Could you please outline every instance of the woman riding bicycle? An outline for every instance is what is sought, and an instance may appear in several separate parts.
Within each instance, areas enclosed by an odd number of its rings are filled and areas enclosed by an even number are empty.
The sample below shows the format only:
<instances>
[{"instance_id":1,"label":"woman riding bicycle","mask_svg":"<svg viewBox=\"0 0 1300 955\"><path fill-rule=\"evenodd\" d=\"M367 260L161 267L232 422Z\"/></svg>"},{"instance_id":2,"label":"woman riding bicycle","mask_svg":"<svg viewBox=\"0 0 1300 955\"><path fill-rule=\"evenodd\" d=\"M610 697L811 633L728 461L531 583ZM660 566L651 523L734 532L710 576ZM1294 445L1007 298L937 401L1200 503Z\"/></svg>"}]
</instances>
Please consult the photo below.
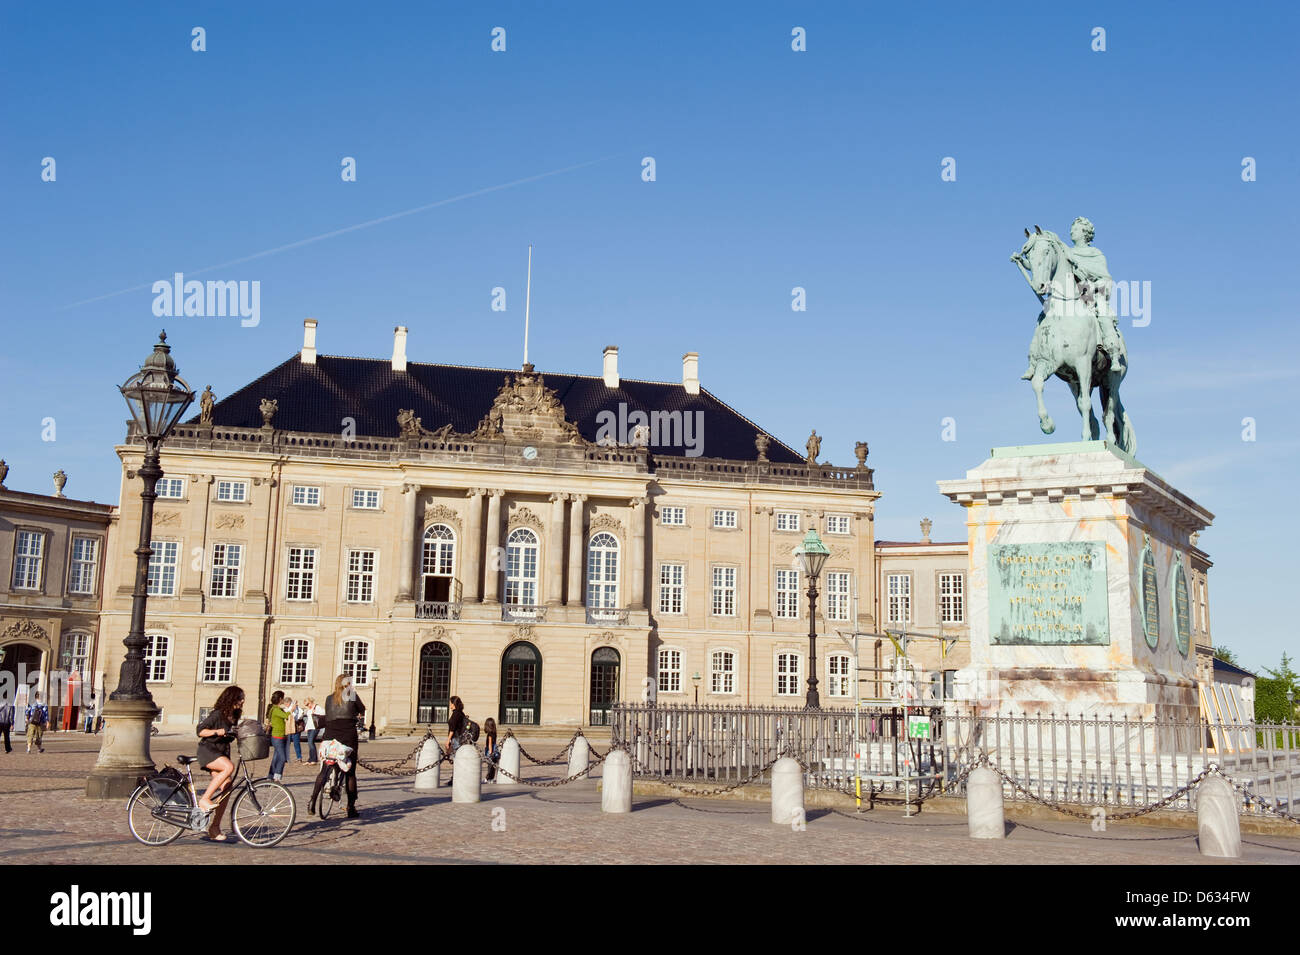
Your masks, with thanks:
<instances>
[{"instance_id":1,"label":"woman riding bicycle","mask_svg":"<svg viewBox=\"0 0 1300 955\"><path fill-rule=\"evenodd\" d=\"M202 768L212 773L212 778L198 805L201 810L214 813L208 832L210 838L222 842L225 838L220 831L225 802L213 803L212 798L223 791L236 770L229 756L230 743L234 736L235 726L238 722L245 695L240 687L232 685L221 693L214 706L197 726L197 733L201 740L197 749L197 761Z\"/></svg>"},{"instance_id":2,"label":"woman riding bicycle","mask_svg":"<svg viewBox=\"0 0 1300 955\"><path fill-rule=\"evenodd\" d=\"M347 818L355 818L359 815L355 807L357 792L356 778L358 739L357 726L358 720L365 712L365 708L354 688L350 677L346 674L339 674L335 680L334 691L325 701L324 729L322 740L336 740L353 749L351 765L345 774L348 807ZM322 765L309 802L308 813L315 813L317 800L333 768L327 761Z\"/></svg>"}]
</instances>

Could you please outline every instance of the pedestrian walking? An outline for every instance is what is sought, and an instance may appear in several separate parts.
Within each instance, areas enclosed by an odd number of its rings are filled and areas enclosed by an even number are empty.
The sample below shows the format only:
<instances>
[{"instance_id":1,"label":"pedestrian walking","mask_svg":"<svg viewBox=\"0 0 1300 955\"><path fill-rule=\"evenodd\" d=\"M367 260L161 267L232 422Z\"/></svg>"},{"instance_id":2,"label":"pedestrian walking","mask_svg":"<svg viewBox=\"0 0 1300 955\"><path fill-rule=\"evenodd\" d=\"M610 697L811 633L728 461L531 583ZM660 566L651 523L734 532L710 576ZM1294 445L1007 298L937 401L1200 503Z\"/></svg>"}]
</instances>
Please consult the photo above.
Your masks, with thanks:
<instances>
[{"instance_id":1,"label":"pedestrian walking","mask_svg":"<svg viewBox=\"0 0 1300 955\"><path fill-rule=\"evenodd\" d=\"M0 735L3 736L4 748L5 753L10 753L12 750L10 739L10 734L14 718L14 707L12 703L0 705Z\"/></svg>"},{"instance_id":2,"label":"pedestrian walking","mask_svg":"<svg viewBox=\"0 0 1300 955\"><path fill-rule=\"evenodd\" d=\"M34 744L39 752L43 754L43 735L49 720L49 712L47 706L41 701L39 691L34 691L31 703L26 707L25 714L27 725L27 752L30 753Z\"/></svg>"},{"instance_id":3,"label":"pedestrian walking","mask_svg":"<svg viewBox=\"0 0 1300 955\"><path fill-rule=\"evenodd\" d=\"M468 726L468 720L465 715L463 702L459 696L451 696L449 702L452 708L449 717L449 731L447 747L453 758L456 751L462 743Z\"/></svg>"},{"instance_id":4,"label":"pedestrian walking","mask_svg":"<svg viewBox=\"0 0 1300 955\"><path fill-rule=\"evenodd\" d=\"M352 685L351 677L346 674L339 674L336 678L333 693L325 700L324 711L325 725L322 740L335 740L351 748L353 757L350 766L344 774L348 805L347 818L357 818L359 814L356 809L357 789L356 772L359 754L358 723L365 713L365 707ZM308 814L315 813L318 797L331 771L331 766L325 762L318 774L308 806Z\"/></svg>"},{"instance_id":5,"label":"pedestrian walking","mask_svg":"<svg viewBox=\"0 0 1300 955\"><path fill-rule=\"evenodd\" d=\"M307 765L315 765L318 761L318 751L316 741L319 735L323 731L324 715L324 708L315 702L314 698L308 698L303 705L303 729L309 749Z\"/></svg>"},{"instance_id":6,"label":"pedestrian walking","mask_svg":"<svg viewBox=\"0 0 1300 955\"><path fill-rule=\"evenodd\" d=\"M496 775L497 767L500 756L500 749L497 743L497 727L494 718L487 718L484 722L483 731L485 744L484 749L487 765L486 782L491 783L496 782Z\"/></svg>"},{"instance_id":7,"label":"pedestrian walking","mask_svg":"<svg viewBox=\"0 0 1300 955\"><path fill-rule=\"evenodd\" d=\"M288 742L289 732L292 727L292 713L293 701L285 696L282 691L276 691L273 698L277 695L281 698L272 703L269 714L270 732L273 750L271 765L267 778L281 782L284 769L288 761Z\"/></svg>"}]
</instances>

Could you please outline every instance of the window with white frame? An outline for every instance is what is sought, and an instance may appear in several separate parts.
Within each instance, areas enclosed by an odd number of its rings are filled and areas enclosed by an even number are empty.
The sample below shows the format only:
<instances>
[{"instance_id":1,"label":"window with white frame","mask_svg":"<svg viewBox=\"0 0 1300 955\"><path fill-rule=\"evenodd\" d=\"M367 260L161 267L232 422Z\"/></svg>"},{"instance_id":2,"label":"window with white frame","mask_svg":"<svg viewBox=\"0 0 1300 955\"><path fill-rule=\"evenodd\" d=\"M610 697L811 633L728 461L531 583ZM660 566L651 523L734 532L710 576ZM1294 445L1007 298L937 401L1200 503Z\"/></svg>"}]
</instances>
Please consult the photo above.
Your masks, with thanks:
<instances>
[{"instance_id":1,"label":"window with white frame","mask_svg":"<svg viewBox=\"0 0 1300 955\"><path fill-rule=\"evenodd\" d=\"M846 515L827 515L825 519L826 527L826 533L831 534L846 535L850 533L850 517Z\"/></svg>"},{"instance_id":2,"label":"window with white frame","mask_svg":"<svg viewBox=\"0 0 1300 955\"><path fill-rule=\"evenodd\" d=\"M888 574L887 579L887 620L892 623L907 624L911 619L911 576L907 574Z\"/></svg>"},{"instance_id":3,"label":"window with white frame","mask_svg":"<svg viewBox=\"0 0 1300 955\"><path fill-rule=\"evenodd\" d=\"M796 653L781 653L777 655L776 686L776 696L798 696L801 692L801 686L802 656Z\"/></svg>"},{"instance_id":4,"label":"window with white frame","mask_svg":"<svg viewBox=\"0 0 1300 955\"><path fill-rule=\"evenodd\" d=\"M686 509L682 506L660 506L660 523L664 526L684 526L686 522Z\"/></svg>"},{"instance_id":5,"label":"window with white frame","mask_svg":"<svg viewBox=\"0 0 1300 955\"><path fill-rule=\"evenodd\" d=\"M149 633L147 637L147 642L144 653L145 678L147 682L163 683L168 680L168 666L170 639L168 635L159 633Z\"/></svg>"},{"instance_id":6,"label":"window with white frame","mask_svg":"<svg viewBox=\"0 0 1300 955\"><path fill-rule=\"evenodd\" d=\"M13 588L18 589L38 589L41 581L41 568L44 551L44 533L36 531L18 531L16 535L14 559Z\"/></svg>"},{"instance_id":7,"label":"window with white frame","mask_svg":"<svg viewBox=\"0 0 1300 955\"><path fill-rule=\"evenodd\" d=\"M62 634L61 645L60 662L67 658L66 668L68 673L77 672L84 678L89 678L89 651L90 637L88 633L77 631Z\"/></svg>"},{"instance_id":8,"label":"window with white frame","mask_svg":"<svg viewBox=\"0 0 1300 955\"><path fill-rule=\"evenodd\" d=\"M318 486L307 486L295 485L292 490L292 504L300 506L319 506L321 499L321 488Z\"/></svg>"},{"instance_id":9,"label":"window with white frame","mask_svg":"<svg viewBox=\"0 0 1300 955\"><path fill-rule=\"evenodd\" d=\"M800 515L796 512L788 512L778 511L775 515L775 520L776 530L781 531L800 531Z\"/></svg>"},{"instance_id":10,"label":"window with white frame","mask_svg":"<svg viewBox=\"0 0 1300 955\"><path fill-rule=\"evenodd\" d=\"M369 489L355 488L352 490L351 503L352 508L357 509L378 509L380 505L380 493L378 489Z\"/></svg>"},{"instance_id":11,"label":"window with white frame","mask_svg":"<svg viewBox=\"0 0 1300 955\"><path fill-rule=\"evenodd\" d=\"M354 686L359 687L369 685L370 645L368 641L357 639L344 640L342 672L350 677Z\"/></svg>"},{"instance_id":12,"label":"window with white frame","mask_svg":"<svg viewBox=\"0 0 1300 955\"><path fill-rule=\"evenodd\" d=\"M662 563L660 569L659 610L660 614L669 614L678 615L684 613L684 583L685 565L680 563Z\"/></svg>"},{"instance_id":13,"label":"window with white frame","mask_svg":"<svg viewBox=\"0 0 1300 955\"><path fill-rule=\"evenodd\" d=\"M734 616L736 612L736 567L713 567L712 572L712 614L716 616Z\"/></svg>"},{"instance_id":14,"label":"window with white frame","mask_svg":"<svg viewBox=\"0 0 1300 955\"><path fill-rule=\"evenodd\" d=\"M682 689L682 652L676 649L668 648L661 648L658 653L658 691L666 693L680 693Z\"/></svg>"},{"instance_id":15,"label":"window with white frame","mask_svg":"<svg viewBox=\"0 0 1300 955\"><path fill-rule=\"evenodd\" d=\"M712 514L712 527L718 528L735 529L738 525L738 512L733 509L715 509Z\"/></svg>"},{"instance_id":16,"label":"window with white frame","mask_svg":"<svg viewBox=\"0 0 1300 955\"><path fill-rule=\"evenodd\" d=\"M214 543L213 550L211 584L211 596L215 598L233 598L239 596L239 581L242 563L242 544Z\"/></svg>"},{"instance_id":17,"label":"window with white frame","mask_svg":"<svg viewBox=\"0 0 1300 955\"><path fill-rule=\"evenodd\" d=\"M346 589L346 600L350 603L372 603L374 598L376 555L376 551L367 549L349 550Z\"/></svg>"},{"instance_id":18,"label":"window with white frame","mask_svg":"<svg viewBox=\"0 0 1300 955\"><path fill-rule=\"evenodd\" d=\"M587 580L587 597L586 606L590 609L610 609L618 607L618 567L619 547L617 539L606 531L592 536L588 549Z\"/></svg>"},{"instance_id":19,"label":"window with white frame","mask_svg":"<svg viewBox=\"0 0 1300 955\"><path fill-rule=\"evenodd\" d=\"M317 548L289 547L288 554L286 585L286 599L291 600L312 600L314 596L314 588L317 558Z\"/></svg>"},{"instance_id":20,"label":"window with white frame","mask_svg":"<svg viewBox=\"0 0 1300 955\"><path fill-rule=\"evenodd\" d=\"M710 691L715 694L733 694L735 689L736 653L726 650L716 650L711 653L710 670Z\"/></svg>"},{"instance_id":21,"label":"window with white frame","mask_svg":"<svg viewBox=\"0 0 1300 955\"><path fill-rule=\"evenodd\" d=\"M147 593L151 596L174 596L175 592L179 547L179 541L153 541L150 545L152 552L149 563L147 582Z\"/></svg>"},{"instance_id":22,"label":"window with white frame","mask_svg":"<svg viewBox=\"0 0 1300 955\"><path fill-rule=\"evenodd\" d=\"M217 484L217 500L223 502L246 502L248 498L248 483L244 481L220 480Z\"/></svg>"},{"instance_id":23,"label":"window with white frame","mask_svg":"<svg viewBox=\"0 0 1300 955\"><path fill-rule=\"evenodd\" d=\"M281 641L280 685L299 685L308 683L309 669L310 645L306 638L289 638Z\"/></svg>"},{"instance_id":24,"label":"window with white frame","mask_svg":"<svg viewBox=\"0 0 1300 955\"><path fill-rule=\"evenodd\" d=\"M851 574L847 572L833 571L825 573L825 615L828 620L846 621L850 619L850 599Z\"/></svg>"},{"instance_id":25,"label":"window with white frame","mask_svg":"<svg viewBox=\"0 0 1300 955\"><path fill-rule=\"evenodd\" d=\"M829 696L837 698L844 698L852 695L850 677L852 659L849 655L841 654L830 654L827 659L827 683Z\"/></svg>"},{"instance_id":26,"label":"window with white frame","mask_svg":"<svg viewBox=\"0 0 1300 955\"><path fill-rule=\"evenodd\" d=\"M509 605L536 606L537 602L538 586L538 554L539 548L537 534L526 528L518 528L511 532L507 540L505 602Z\"/></svg>"},{"instance_id":27,"label":"window with white frame","mask_svg":"<svg viewBox=\"0 0 1300 955\"><path fill-rule=\"evenodd\" d=\"M156 491L158 499L183 499L184 495L185 483L184 479L163 477L157 481Z\"/></svg>"},{"instance_id":28,"label":"window with white frame","mask_svg":"<svg viewBox=\"0 0 1300 955\"><path fill-rule=\"evenodd\" d=\"M203 683L231 683L234 654L234 638L229 635L212 635L205 638L203 657Z\"/></svg>"},{"instance_id":29,"label":"window with white frame","mask_svg":"<svg viewBox=\"0 0 1300 955\"><path fill-rule=\"evenodd\" d=\"M74 536L72 540L72 551L69 578L69 592L76 594L90 594L94 593L98 564L99 542L97 538Z\"/></svg>"},{"instance_id":30,"label":"window with white frame","mask_svg":"<svg viewBox=\"0 0 1300 955\"><path fill-rule=\"evenodd\" d=\"M798 619L798 594L799 574L798 570L787 568L777 568L776 573L775 617L785 619Z\"/></svg>"},{"instance_id":31,"label":"window with white frame","mask_svg":"<svg viewBox=\"0 0 1300 955\"><path fill-rule=\"evenodd\" d=\"M942 623L964 623L964 573L939 573L940 619Z\"/></svg>"}]
</instances>

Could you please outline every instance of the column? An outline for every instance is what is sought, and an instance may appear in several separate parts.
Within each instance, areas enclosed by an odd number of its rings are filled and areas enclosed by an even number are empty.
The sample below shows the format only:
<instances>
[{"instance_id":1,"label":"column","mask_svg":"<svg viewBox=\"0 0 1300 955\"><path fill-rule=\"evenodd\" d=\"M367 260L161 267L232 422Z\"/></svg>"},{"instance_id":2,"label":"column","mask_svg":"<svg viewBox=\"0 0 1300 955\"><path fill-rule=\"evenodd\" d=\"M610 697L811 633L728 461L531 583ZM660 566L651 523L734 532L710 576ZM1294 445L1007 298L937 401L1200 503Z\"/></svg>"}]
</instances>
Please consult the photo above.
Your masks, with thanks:
<instances>
[{"instance_id":1,"label":"column","mask_svg":"<svg viewBox=\"0 0 1300 955\"><path fill-rule=\"evenodd\" d=\"M568 584L567 605L574 607L583 606L583 564L585 503L588 495L580 494L570 494L570 501Z\"/></svg>"},{"instance_id":2,"label":"column","mask_svg":"<svg viewBox=\"0 0 1300 955\"><path fill-rule=\"evenodd\" d=\"M645 610L644 595L646 536L645 534L646 497L631 499L631 535L629 571L631 588L629 606L632 610Z\"/></svg>"},{"instance_id":3,"label":"column","mask_svg":"<svg viewBox=\"0 0 1300 955\"><path fill-rule=\"evenodd\" d=\"M481 593L480 582L482 575L480 540L482 533L482 497L485 492L483 488L470 488L466 493L469 500L465 536L462 546L462 568L461 572L463 593L462 599L466 602L479 602Z\"/></svg>"},{"instance_id":4,"label":"column","mask_svg":"<svg viewBox=\"0 0 1300 955\"><path fill-rule=\"evenodd\" d=\"M483 603L500 603L500 572L504 564L504 555L501 551L501 502L504 491L500 489L488 490L488 512L485 551L484 594Z\"/></svg>"},{"instance_id":5,"label":"column","mask_svg":"<svg viewBox=\"0 0 1300 955\"><path fill-rule=\"evenodd\" d=\"M569 495L561 491L550 494L551 509L547 536L546 601L547 606L559 606L562 601L563 592L562 579L563 572L564 522L565 503Z\"/></svg>"},{"instance_id":6,"label":"column","mask_svg":"<svg viewBox=\"0 0 1300 955\"><path fill-rule=\"evenodd\" d=\"M406 484L402 488L403 514L399 550L398 600L414 600L415 536L417 503L420 489L416 485Z\"/></svg>"}]
</instances>

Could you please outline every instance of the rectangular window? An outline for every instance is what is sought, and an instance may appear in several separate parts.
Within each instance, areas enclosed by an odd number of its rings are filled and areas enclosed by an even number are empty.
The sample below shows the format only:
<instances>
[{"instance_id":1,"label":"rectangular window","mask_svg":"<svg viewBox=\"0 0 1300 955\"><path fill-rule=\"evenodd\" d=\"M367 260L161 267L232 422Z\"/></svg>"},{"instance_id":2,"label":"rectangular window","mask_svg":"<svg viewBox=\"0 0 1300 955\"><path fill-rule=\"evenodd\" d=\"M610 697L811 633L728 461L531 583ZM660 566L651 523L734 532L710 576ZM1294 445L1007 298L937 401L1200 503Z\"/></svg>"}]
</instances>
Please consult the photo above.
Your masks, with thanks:
<instances>
[{"instance_id":1,"label":"rectangular window","mask_svg":"<svg viewBox=\"0 0 1300 955\"><path fill-rule=\"evenodd\" d=\"M233 638L225 635L209 636L204 642L203 683L230 683L233 665Z\"/></svg>"},{"instance_id":2,"label":"rectangular window","mask_svg":"<svg viewBox=\"0 0 1300 955\"><path fill-rule=\"evenodd\" d=\"M776 584L775 617L785 619L795 619L799 617L798 606L798 595L799 571L792 569L776 569Z\"/></svg>"},{"instance_id":3,"label":"rectangular window","mask_svg":"<svg viewBox=\"0 0 1300 955\"><path fill-rule=\"evenodd\" d=\"M735 690L735 654L729 651L714 651L711 655L711 692L717 694L733 694Z\"/></svg>"},{"instance_id":4,"label":"rectangular window","mask_svg":"<svg viewBox=\"0 0 1300 955\"><path fill-rule=\"evenodd\" d=\"M680 693L682 689L682 656L681 651L673 649L660 649L658 656L658 688L660 692L673 693Z\"/></svg>"},{"instance_id":5,"label":"rectangular window","mask_svg":"<svg viewBox=\"0 0 1300 955\"><path fill-rule=\"evenodd\" d=\"M777 512L775 516L776 530L781 531L800 531L800 515L795 512Z\"/></svg>"},{"instance_id":6,"label":"rectangular window","mask_svg":"<svg viewBox=\"0 0 1300 955\"><path fill-rule=\"evenodd\" d=\"M287 587L286 596L288 600L312 600L314 596L314 584L317 556L317 550L313 548L305 548L289 547L287 574Z\"/></svg>"},{"instance_id":7,"label":"rectangular window","mask_svg":"<svg viewBox=\"0 0 1300 955\"><path fill-rule=\"evenodd\" d=\"M712 571L712 613L716 616L735 616L736 610L736 569L731 567L714 567Z\"/></svg>"},{"instance_id":8,"label":"rectangular window","mask_svg":"<svg viewBox=\"0 0 1300 955\"><path fill-rule=\"evenodd\" d=\"M318 486L294 486L292 492L292 504L302 506L319 506L321 497L321 488Z\"/></svg>"},{"instance_id":9,"label":"rectangular window","mask_svg":"<svg viewBox=\"0 0 1300 955\"><path fill-rule=\"evenodd\" d=\"M79 594L90 594L94 593L98 558L98 538L74 537L72 541L72 554L69 581L69 592Z\"/></svg>"},{"instance_id":10,"label":"rectangular window","mask_svg":"<svg viewBox=\"0 0 1300 955\"><path fill-rule=\"evenodd\" d=\"M842 698L850 696L850 673L851 657L840 654L833 654L828 657L828 692L831 697Z\"/></svg>"},{"instance_id":11,"label":"rectangular window","mask_svg":"<svg viewBox=\"0 0 1300 955\"><path fill-rule=\"evenodd\" d=\"M686 514L685 508L681 506L664 506L660 508L660 524L666 526L684 526L686 522L685 516Z\"/></svg>"},{"instance_id":12,"label":"rectangular window","mask_svg":"<svg viewBox=\"0 0 1300 955\"><path fill-rule=\"evenodd\" d=\"M826 532L829 534L835 534L846 535L850 533L850 518L846 515L828 515L826 518Z\"/></svg>"},{"instance_id":13,"label":"rectangular window","mask_svg":"<svg viewBox=\"0 0 1300 955\"><path fill-rule=\"evenodd\" d=\"M175 596L175 590L179 547L179 543L174 541L152 541L150 547L153 552L148 566L147 593L151 596Z\"/></svg>"},{"instance_id":14,"label":"rectangular window","mask_svg":"<svg viewBox=\"0 0 1300 955\"><path fill-rule=\"evenodd\" d=\"M374 594L376 553L374 550L349 550L346 598L349 603L372 603Z\"/></svg>"},{"instance_id":15,"label":"rectangular window","mask_svg":"<svg viewBox=\"0 0 1300 955\"><path fill-rule=\"evenodd\" d=\"M889 574L887 578L887 618L890 623L901 624L908 624L911 619L910 607L911 595L911 576L906 574Z\"/></svg>"},{"instance_id":16,"label":"rectangular window","mask_svg":"<svg viewBox=\"0 0 1300 955\"><path fill-rule=\"evenodd\" d=\"M684 577L685 565L680 564L664 563L660 568L659 612L663 614L682 614L684 610Z\"/></svg>"},{"instance_id":17,"label":"rectangular window","mask_svg":"<svg viewBox=\"0 0 1300 955\"><path fill-rule=\"evenodd\" d=\"M826 618L830 620L845 621L850 619L850 574L846 572L828 572L826 576L825 613Z\"/></svg>"},{"instance_id":18,"label":"rectangular window","mask_svg":"<svg viewBox=\"0 0 1300 955\"><path fill-rule=\"evenodd\" d=\"M308 680L309 640L294 638L283 641L282 646L280 673L280 685L306 684Z\"/></svg>"},{"instance_id":19,"label":"rectangular window","mask_svg":"<svg viewBox=\"0 0 1300 955\"><path fill-rule=\"evenodd\" d=\"M167 681L168 673L168 660L169 638L166 634L151 633L146 636L148 641L144 654L145 676L147 682L163 683Z\"/></svg>"},{"instance_id":20,"label":"rectangular window","mask_svg":"<svg viewBox=\"0 0 1300 955\"><path fill-rule=\"evenodd\" d=\"M964 621L964 573L940 573L939 578L940 610L940 620L944 623L960 623Z\"/></svg>"},{"instance_id":21,"label":"rectangular window","mask_svg":"<svg viewBox=\"0 0 1300 955\"><path fill-rule=\"evenodd\" d=\"M242 544L215 543L213 549L211 588L211 596L215 598L232 598L239 596L239 580L242 561Z\"/></svg>"},{"instance_id":22,"label":"rectangular window","mask_svg":"<svg viewBox=\"0 0 1300 955\"><path fill-rule=\"evenodd\" d=\"M801 692L801 669L802 659L799 654L791 653L782 653L777 655L777 678L776 695L781 696L798 696Z\"/></svg>"},{"instance_id":23,"label":"rectangular window","mask_svg":"<svg viewBox=\"0 0 1300 955\"><path fill-rule=\"evenodd\" d=\"M729 509L713 510L712 526L715 528L722 528L733 529L737 527L737 521L738 511Z\"/></svg>"},{"instance_id":24,"label":"rectangular window","mask_svg":"<svg viewBox=\"0 0 1300 955\"><path fill-rule=\"evenodd\" d=\"M180 478L169 478L165 477L158 480L156 487L156 491L158 499L182 499L184 496L185 480Z\"/></svg>"},{"instance_id":25,"label":"rectangular window","mask_svg":"<svg viewBox=\"0 0 1300 955\"><path fill-rule=\"evenodd\" d=\"M359 687L368 685L369 673L370 647L367 642L360 640L347 640L344 644L342 672L350 676L354 686Z\"/></svg>"},{"instance_id":26,"label":"rectangular window","mask_svg":"<svg viewBox=\"0 0 1300 955\"><path fill-rule=\"evenodd\" d=\"M43 557L44 534L40 532L19 531L16 536L13 583L14 589L38 589L41 579L41 564Z\"/></svg>"},{"instance_id":27,"label":"rectangular window","mask_svg":"<svg viewBox=\"0 0 1300 955\"><path fill-rule=\"evenodd\" d=\"M223 502L247 502L248 484L244 481L221 480L217 482L217 500Z\"/></svg>"},{"instance_id":28,"label":"rectangular window","mask_svg":"<svg viewBox=\"0 0 1300 955\"><path fill-rule=\"evenodd\" d=\"M352 502L351 506L355 509L378 509L380 502L380 493L378 489L352 489Z\"/></svg>"}]
</instances>

